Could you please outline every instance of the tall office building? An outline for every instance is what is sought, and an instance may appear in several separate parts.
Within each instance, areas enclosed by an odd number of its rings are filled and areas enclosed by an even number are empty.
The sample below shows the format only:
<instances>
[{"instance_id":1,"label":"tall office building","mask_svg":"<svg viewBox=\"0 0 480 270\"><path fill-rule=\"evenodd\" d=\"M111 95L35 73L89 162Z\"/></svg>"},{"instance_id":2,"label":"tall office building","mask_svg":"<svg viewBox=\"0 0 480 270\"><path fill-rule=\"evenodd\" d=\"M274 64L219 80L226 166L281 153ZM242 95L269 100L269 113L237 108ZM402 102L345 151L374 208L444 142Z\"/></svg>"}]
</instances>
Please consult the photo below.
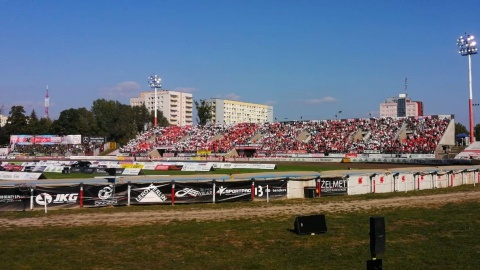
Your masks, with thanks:
<instances>
[{"instance_id":1,"label":"tall office building","mask_svg":"<svg viewBox=\"0 0 480 270\"><path fill-rule=\"evenodd\" d=\"M412 101L410 97L406 94L399 94L399 96L397 97L388 98L387 100L380 104L380 117L396 117L417 116L423 116L423 102L419 101Z\"/></svg>"},{"instance_id":2,"label":"tall office building","mask_svg":"<svg viewBox=\"0 0 480 270\"><path fill-rule=\"evenodd\" d=\"M225 124L248 123L256 123L273 122L273 107L269 105L251 103L238 101L215 98L210 99L205 99L206 103L213 106L213 112L212 123L217 124Z\"/></svg>"},{"instance_id":3,"label":"tall office building","mask_svg":"<svg viewBox=\"0 0 480 270\"><path fill-rule=\"evenodd\" d=\"M168 120L171 125L182 126L192 125L193 98L191 93L187 93L163 90L157 90L157 102L158 110L162 112L163 116ZM153 113L155 108L155 91L149 91L147 92L141 92L139 97L130 98L130 106L138 106L145 105L148 110Z\"/></svg>"}]
</instances>

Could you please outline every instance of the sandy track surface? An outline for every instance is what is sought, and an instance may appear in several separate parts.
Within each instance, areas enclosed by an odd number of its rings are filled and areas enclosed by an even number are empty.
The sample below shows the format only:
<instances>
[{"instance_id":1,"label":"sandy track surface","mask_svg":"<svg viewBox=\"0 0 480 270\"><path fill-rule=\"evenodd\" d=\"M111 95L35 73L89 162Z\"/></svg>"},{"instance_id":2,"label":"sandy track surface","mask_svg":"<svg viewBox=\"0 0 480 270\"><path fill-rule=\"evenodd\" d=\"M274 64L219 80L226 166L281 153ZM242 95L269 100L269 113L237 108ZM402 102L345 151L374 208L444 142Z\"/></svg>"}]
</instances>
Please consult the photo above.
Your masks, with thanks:
<instances>
[{"instance_id":1,"label":"sandy track surface","mask_svg":"<svg viewBox=\"0 0 480 270\"><path fill-rule=\"evenodd\" d=\"M316 201L309 200L302 203L297 202L285 205L271 204L265 204L261 206L245 203L245 205L229 209L173 209L166 205L164 210L143 210L139 208L139 212L99 213L82 213L59 215L49 215L25 218L16 218L0 217L0 227L20 227L69 226L105 225L112 226L129 226L151 224L165 224L174 221L209 221L228 220L248 218L261 218L279 216L291 216L337 212L349 212L353 211L397 207L409 207L436 208L449 203L456 203L468 201L480 202L480 190L473 191L434 195L428 195L382 199L360 200L337 202L325 202L320 199Z\"/></svg>"}]
</instances>

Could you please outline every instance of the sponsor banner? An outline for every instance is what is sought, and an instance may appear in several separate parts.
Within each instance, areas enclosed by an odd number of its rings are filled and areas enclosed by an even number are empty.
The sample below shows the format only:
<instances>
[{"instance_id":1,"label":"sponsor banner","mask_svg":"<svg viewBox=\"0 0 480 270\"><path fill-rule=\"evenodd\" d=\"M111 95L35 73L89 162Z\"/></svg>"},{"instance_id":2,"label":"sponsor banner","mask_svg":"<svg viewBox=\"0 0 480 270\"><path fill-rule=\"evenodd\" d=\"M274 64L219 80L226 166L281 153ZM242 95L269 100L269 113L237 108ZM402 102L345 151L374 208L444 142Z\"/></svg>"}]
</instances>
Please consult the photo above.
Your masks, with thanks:
<instances>
[{"instance_id":1,"label":"sponsor banner","mask_svg":"<svg viewBox=\"0 0 480 270\"><path fill-rule=\"evenodd\" d=\"M185 163L182 168L181 170L184 171L203 171L207 172L212 170L213 164L211 163Z\"/></svg>"},{"instance_id":2,"label":"sponsor banner","mask_svg":"<svg viewBox=\"0 0 480 270\"><path fill-rule=\"evenodd\" d=\"M357 153L348 153L344 155L346 156L344 157L349 158L356 158L357 157Z\"/></svg>"},{"instance_id":3,"label":"sponsor banner","mask_svg":"<svg viewBox=\"0 0 480 270\"><path fill-rule=\"evenodd\" d=\"M111 206L126 205L128 198L128 184L110 184L108 185L84 185L83 188L84 192L83 201L84 207L98 207Z\"/></svg>"},{"instance_id":4,"label":"sponsor banner","mask_svg":"<svg viewBox=\"0 0 480 270\"><path fill-rule=\"evenodd\" d=\"M197 155L194 153L178 153L177 156L180 157L193 157Z\"/></svg>"},{"instance_id":5,"label":"sponsor banner","mask_svg":"<svg viewBox=\"0 0 480 270\"><path fill-rule=\"evenodd\" d=\"M433 159L435 158L435 154L410 154L410 158L419 159Z\"/></svg>"},{"instance_id":6,"label":"sponsor banner","mask_svg":"<svg viewBox=\"0 0 480 270\"><path fill-rule=\"evenodd\" d=\"M67 135L63 137L63 144L74 144L76 145L81 144L81 135Z\"/></svg>"},{"instance_id":7,"label":"sponsor banner","mask_svg":"<svg viewBox=\"0 0 480 270\"><path fill-rule=\"evenodd\" d=\"M11 135L10 138L10 144L27 145L32 145L33 143L33 136L31 135Z\"/></svg>"},{"instance_id":8,"label":"sponsor banner","mask_svg":"<svg viewBox=\"0 0 480 270\"><path fill-rule=\"evenodd\" d=\"M122 174L123 175L140 175L141 169L139 168L124 168Z\"/></svg>"},{"instance_id":9,"label":"sponsor banner","mask_svg":"<svg viewBox=\"0 0 480 270\"><path fill-rule=\"evenodd\" d=\"M30 187L25 187L19 186L17 187L10 187L0 188L0 211L24 211L29 209L30 199Z\"/></svg>"},{"instance_id":10,"label":"sponsor banner","mask_svg":"<svg viewBox=\"0 0 480 270\"><path fill-rule=\"evenodd\" d=\"M120 162L112 161L100 161L98 164L99 167L114 168L119 168L121 167L119 163Z\"/></svg>"},{"instance_id":11,"label":"sponsor banner","mask_svg":"<svg viewBox=\"0 0 480 270\"><path fill-rule=\"evenodd\" d=\"M146 170L155 170L156 166L154 162L143 162L138 164L142 164L143 165L143 169Z\"/></svg>"},{"instance_id":12,"label":"sponsor banner","mask_svg":"<svg viewBox=\"0 0 480 270\"><path fill-rule=\"evenodd\" d=\"M126 168L131 169L141 169L145 166L142 164L120 164L120 167L123 168L128 169Z\"/></svg>"},{"instance_id":13,"label":"sponsor banner","mask_svg":"<svg viewBox=\"0 0 480 270\"><path fill-rule=\"evenodd\" d=\"M212 162L212 165L214 169L231 169L233 165L231 164L233 163L223 162L225 163L217 162Z\"/></svg>"},{"instance_id":14,"label":"sponsor banner","mask_svg":"<svg viewBox=\"0 0 480 270\"><path fill-rule=\"evenodd\" d=\"M320 179L320 192L321 196L346 195L348 195L348 181L347 179L339 178L326 178L324 179Z\"/></svg>"},{"instance_id":15,"label":"sponsor banner","mask_svg":"<svg viewBox=\"0 0 480 270\"><path fill-rule=\"evenodd\" d=\"M154 169L155 170L164 171L168 171L170 166L168 165L156 165Z\"/></svg>"},{"instance_id":16,"label":"sponsor banner","mask_svg":"<svg viewBox=\"0 0 480 270\"><path fill-rule=\"evenodd\" d=\"M2 165L6 171L23 171L24 167L21 165L19 165L11 163L10 164Z\"/></svg>"},{"instance_id":17,"label":"sponsor banner","mask_svg":"<svg viewBox=\"0 0 480 270\"><path fill-rule=\"evenodd\" d=\"M131 184L130 204L171 204L171 197L172 187L171 183L151 183L149 184Z\"/></svg>"},{"instance_id":18,"label":"sponsor banner","mask_svg":"<svg viewBox=\"0 0 480 270\"><path fill-rule=\"evenodd\" d=\"M271 157L269 158L237 158L234 160L241 161L255 161L280 162L278 161L287 162L322 162L335 163L339 163L341 162L343 158L334 158L336 157L328 158L279 158Z\"/></svg>"},{"instance_id":19,"label":"sponsor banner","mask_svg":"<svg viewBox=\"0 0 480 270\"><path fill-rule=\"evenodd\" d=\"M119 168L109 168L100 167L92 169L95 170L92 172L96 173L101 174L103 173L109 175L109 173L105 170L110 169L115 169L115 175L119 175L123 174L123 173L125 169Z\"/></svg>"},{"instance_id":20,"label":"sponsor banner","mask_svg":"<svg viewBox=\"0 0 480 270\"><path fill-rule=\"evenodd\" d=\"M212 202L213 198L213 187L212 183L175 183L175 203L207 203Z\"/></svg>"},{"instance_id":21,"label":"sponsor banner","mask_svg":"<svg viewBox=\"0 0 480 270\"><path fill-rule=\"evenodd\" d=\"M34 190L34 194L33 205L34 209L42 209L46 207L49 208L68 208L77 207L79 204L79 185L74 185L72 186L61 186L51 187L37 186Z\"/></svg>"},{"instance_id":22,"label":"sponsor banner","mask_svg":"<svg viewBox=\"0 0 480 270\"><path fill-rule=\"evenodd\" d=\"M57 165L47 165L44 171L45 172L52 172L61 173L63 170L65 166Z\"/></svg>"},{"instance_id":23,"label":"sponsor banner","mask_svg":"<svg viewBox=\"0 0 480 270\"><path fill-rule=\"evenodd\" d=\"M291 157L302 158L311 158L312 156L312 154L306 153L302 154L287 154L290 155Z\"/></svg>"},{"instance_id":24,"label":"sponsor banner","mask_svg":"<svg viewBox=\"0 0 480 270\"><path fill-rule=\"evenodd\" d=\"M83 136L82 139L82 143L86 144L91 143L104 144L106 141L105 137L94 136L88 137L90 136Z\"/></svg>"},{"instance_id":25,"label":"sponsor banner","mask_svg":"<svg viewBox=\"0 0 480 270\"><path fill-rule=\"evenodd\" d=\"M211 153L211 151L209 150L197 150L196 154L199 155L210 155Z\"/></svg>"},{"instance_id":26,"label":"sponsor banner","mask_svg":"<svg viewBox=\"0 0 480 270\"><path fill-rule=\"evenodd\" d=\"M79 173L92 174L98 170L96 169L100 169L99 168L95 168L79 167L71 167L70 170L70 172L75 173Z\"/></svg>"},{"instance_id":27,"label":"sponsor banner","mask_svg":"<svg viewBox=\"0 0 480 270\"><path fill-rule=\"evenodd\" d=\"M327 156L331 157L336 158L334 157L339 158L344 158L345 156L345 154L341 153L329 153L329 155Z\"/></svg>"},{"instance_id":28,"label":"sponsor banner","mask_svg":"<svg viewBox=\"0 0 480 270\"><path fill-rule=\"evenodd\" d=\"M251 201L251 192L252 194L251 185L251 181L240 181L236 182L222 182L216 183L215 190L215 202L223 202L227 201L231 202L244 201Z\"/></svg>"},{"instance_id":29,"label":"sponsor banner","mask_svg":"<svg viewBox=\"0 0 480 270\"><path fill-rule=\"evenodd\" d=\"M267 195L269 199L273 199L286 198L287 196L287 187L288 181L286 180L269 180L265 181L255 181L255 198L258 199L267 199Z\"/></svg>"},{"instance_id":30,"label":"sponsor banner","mask_svg":"<svg viewBox=\"0 0 480 270\"><path fill-rule=\"evenodd\" d=\"M287 150L286 153L289 154L307 154L306 150Z\"/></svg>"},{"instance_id":31,"label":"sponsor banner","mask_svg":"<svg viewBox=\"0 0 480 270\"><path fill-rule=\"evenodd\" d=\"M230 163L226 162L224 163L219 162L215 163L212 163L213 168L224 169L275 169L277 165L273 164L262 164L236 163Z\"/></svg>"},{"instance_id":32,"label":"sponsor banner","mask_svg":"<svg viewBox=\"0 0 480 270\"><path fill-rule=\"evenodd\" d=\"M10 135L10 143L20 145L28 145L37 144L42 145L63 144L81 144L81 135L68 135L64 136L52 135Z\"/></svg>"},{"instance_id":33,"label":"sponsor banner","mask_svg":"<svg viewBox=\"0 0 480 270\"><path fill-rule=\"evenodd\" d=\"M44 172L47 167L46 165L37 165L30 170L33 172Z\"/></svg>"},{"instance_id":34,"label":"sponsor banner","mask_svg":"<svg viewBox=\"0 0 480 270\"><path fill-rule=\"evenodd\" d=\"M31 181L40 179L42 177L42 173L26 172L14 172L4 171L0 171L0 180L20 180Z\"/></svg>"}]
</instances>

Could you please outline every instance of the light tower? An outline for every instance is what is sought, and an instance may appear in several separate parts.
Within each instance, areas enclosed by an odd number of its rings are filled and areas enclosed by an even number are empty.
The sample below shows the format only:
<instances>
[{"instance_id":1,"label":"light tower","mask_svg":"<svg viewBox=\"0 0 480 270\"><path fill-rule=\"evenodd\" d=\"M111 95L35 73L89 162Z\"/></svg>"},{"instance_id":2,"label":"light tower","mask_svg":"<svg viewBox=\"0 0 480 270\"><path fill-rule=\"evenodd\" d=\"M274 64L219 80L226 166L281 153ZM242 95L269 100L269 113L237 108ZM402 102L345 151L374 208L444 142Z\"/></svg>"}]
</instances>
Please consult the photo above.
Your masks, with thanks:
<instances>
[{"instance_id":1,"label":"light tower","mask_svg":"<svg viewBox=\"0 0 480 270\"><path fill-rule=\"evenodd\" d=\"M49 99L48 88L48 84L46 87L46 92L44 106L45 107L44 110L44 117L48 119L49 119Z\"/></svg>"},{"instance_id":2,"label":"light tower","mask_svg":"<svg viewBox=\"0 0 480 270\"><path fill-rule=\"evenodd\" d=\"M157 88L161 88L161 78L154 74L147 79L149 79L148 82L150 87L154 89L155 93L154 100L155 98L154 113L154 127L157 127L157 113L158 107L157 92Z\"/></svg>"},{"instance_id":3,"label":"light tower","mask_svg":"<svg viewBox=\"0 0 480 270\"><path fill-rule=\"evenodd\" d=\"M477 49L475 40L473 35L469 35L465 33L465 36L461 36L457 41L457 45L459 46L459 53L463 56L468 56L468 66L469 88L469 116L470 138L470 143L473 143L475 140L474 133L474 129L473 124L474 126L473 113L472 81L471 62L471 54L477 54Z\"/></svg>"}]
</instances>

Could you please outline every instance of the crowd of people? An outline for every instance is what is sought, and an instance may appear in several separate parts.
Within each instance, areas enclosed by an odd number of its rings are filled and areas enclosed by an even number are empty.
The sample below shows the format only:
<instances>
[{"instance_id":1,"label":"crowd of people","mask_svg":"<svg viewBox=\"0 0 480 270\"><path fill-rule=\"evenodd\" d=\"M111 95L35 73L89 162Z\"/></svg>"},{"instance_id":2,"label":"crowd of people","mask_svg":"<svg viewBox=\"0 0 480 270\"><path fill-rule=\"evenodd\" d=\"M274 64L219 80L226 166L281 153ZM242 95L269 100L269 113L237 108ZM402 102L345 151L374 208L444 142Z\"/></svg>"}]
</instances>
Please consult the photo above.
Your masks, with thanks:
<instances>
[{"instance_id":1,"label":"crowd of people","mask_svg":"<svg viewBox=\"0 0 480 270\"><path fill-rule=\"evenodd\" d=\"M11 152L34 156L56 156L87 155L91 155L93 152L93 148L91 147L78 144L79 145L69 144L42 144L20 145L16 144Z\"/></svg>"},{"instance_id":2,"label":"crowd of people","mask_svg":"<svg viewBox=\"0 0 480 270\"><path fill-rule=\"evenodd\" d=\"M177 153L197 153L201 151L211 154L224 154L241 146L253 147L257 153L261 153L265 155L274 155L280 153L374 153L434 153L450 121L450 117L427 116L425 117L377 118L307 121L272 122L262 123L242 123L230 125L180 126L155 127L137 136L119 149L121 153L133 155L148 155L153 149L162 149L166 152ZM95 149L88 145L63 145L59 144L47 145L34 144L30 145L14 145L15 152L33 155L90 155Z\"/></svg>"},{"instance_id":3,"label":"crowd of people","mask_svg":"<svg viewBox=\"0 0 480 270\"><path fill-rule=\"evenodd\" d=\"M270 123L242 123L231 125L220 125L188 126L182 127L174 126L154 128L140 135L119 150L125 153L148 152L156 148L164 148L171 152L182 153L193 153L203 150L213 153L226 153L241 145L254 145L258 151L269 154L280 153L363 153L370 151L375 151L381 153L433 153L444 133L450 121L450 117L429 116L425 117L383 118L351 119L311 121L272 122Z\"/></svg>"}]
</instances>

